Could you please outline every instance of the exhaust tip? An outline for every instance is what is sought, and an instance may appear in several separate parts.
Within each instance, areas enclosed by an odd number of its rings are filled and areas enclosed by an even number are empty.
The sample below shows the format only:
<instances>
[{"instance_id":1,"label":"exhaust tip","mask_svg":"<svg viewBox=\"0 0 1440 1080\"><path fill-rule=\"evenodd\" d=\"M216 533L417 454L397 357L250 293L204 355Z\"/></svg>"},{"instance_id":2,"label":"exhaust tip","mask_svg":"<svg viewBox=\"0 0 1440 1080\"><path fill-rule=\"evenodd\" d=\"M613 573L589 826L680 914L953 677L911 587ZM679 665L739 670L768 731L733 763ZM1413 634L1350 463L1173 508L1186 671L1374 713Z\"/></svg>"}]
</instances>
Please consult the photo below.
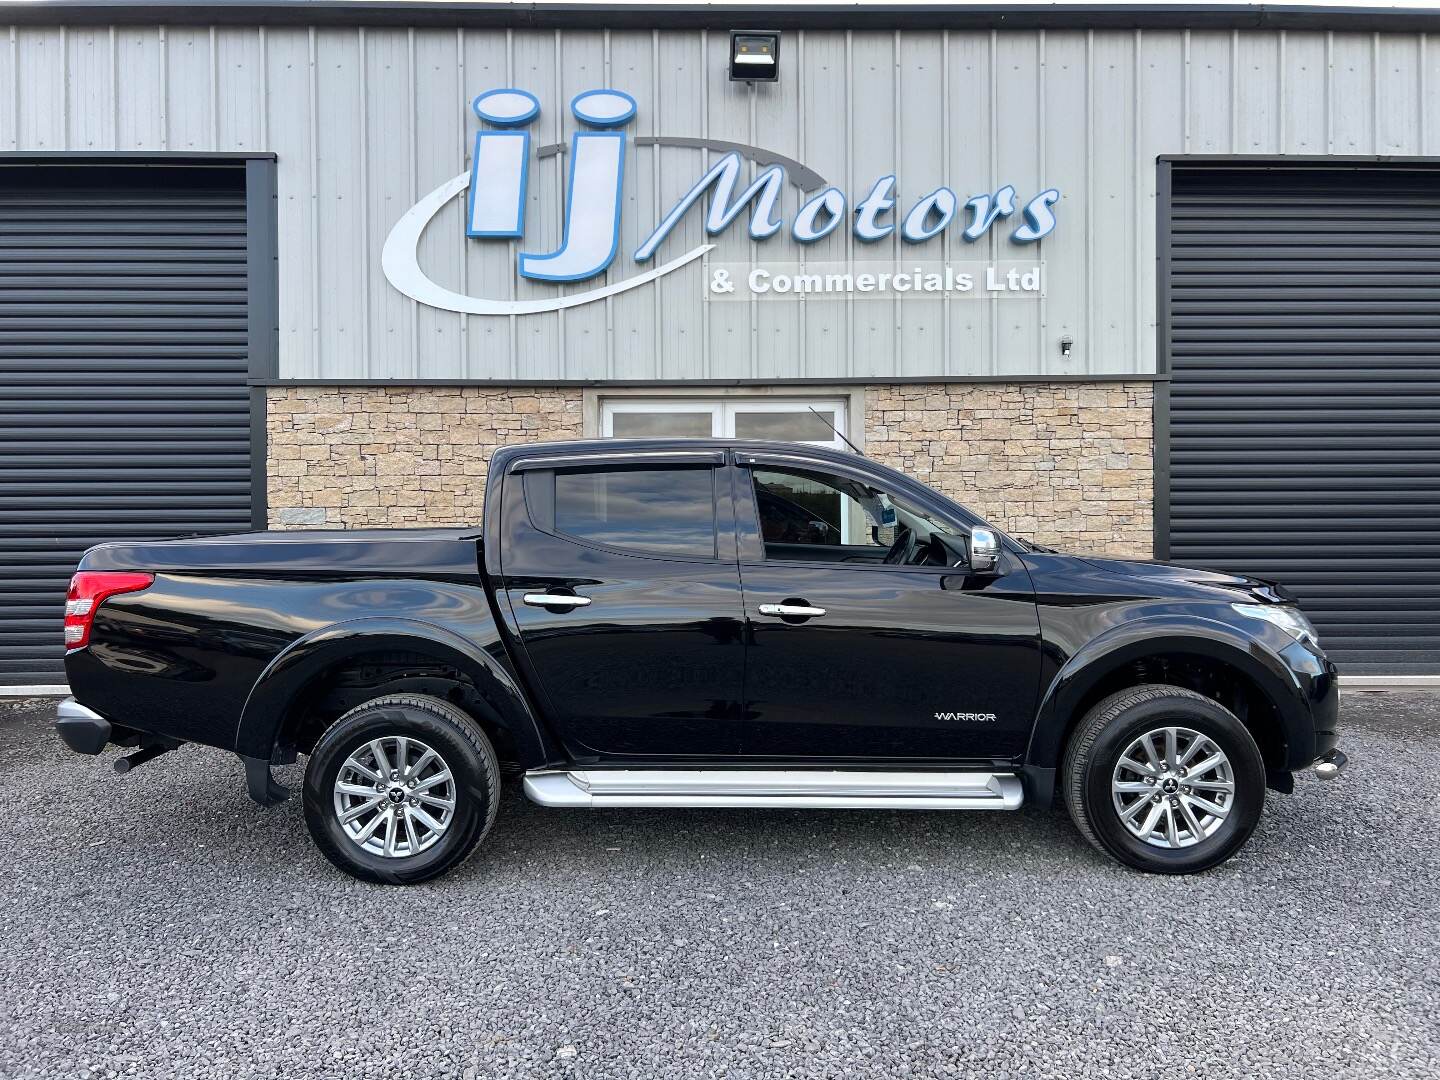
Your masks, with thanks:
<instances>
[{"instance_id":1,"label":"exhaust tip","mask_svg":"<svg viewBox=\"0 0 1440 1080\"><path fill-rule=\"evenodd\" d=\"M1313 771L1318 778L1325 780L1335 779L1342 773L1348 763L1348 759L1344 753L1334 750L1317 760L1313 765Z\"/></svg>"}]
</instances>

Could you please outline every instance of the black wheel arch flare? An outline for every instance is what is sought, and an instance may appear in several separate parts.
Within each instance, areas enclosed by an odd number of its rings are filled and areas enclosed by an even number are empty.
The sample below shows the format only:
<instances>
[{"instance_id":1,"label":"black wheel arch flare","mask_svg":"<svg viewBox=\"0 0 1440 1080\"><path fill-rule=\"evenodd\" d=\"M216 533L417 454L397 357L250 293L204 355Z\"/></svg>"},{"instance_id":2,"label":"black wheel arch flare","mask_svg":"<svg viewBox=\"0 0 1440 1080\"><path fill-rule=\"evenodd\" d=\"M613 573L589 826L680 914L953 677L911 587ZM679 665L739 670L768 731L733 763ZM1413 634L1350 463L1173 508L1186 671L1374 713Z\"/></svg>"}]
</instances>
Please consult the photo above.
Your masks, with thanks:
<instances>
[{"instance_id":1,"label":"black wheel arch flare","mask_svg":"<svg viewBox=\"0 0 1440 1080\"><path fill-rule=\"evenodd\" d=\"M1154 616L1127 621L1088 642L1068 659L1044 690L1025 760L1029 768L1056 769L1068 737L1088 706L1099 696L1123 685L1137 664L1155 658L1193 658L1208 666L1219 665L1270 708L1271 715L1251 722L1273 725L1277 730L1255 732L1261 746L1268 749L1267 768L1283 772L1302 767L1315 757L1315 731L1303 687L1298 686L1286 662L1267 646L1222 623L1185 616ZM1137 675L1127 681L1142 682L1147 680Z\"/></svg>"}]
</instances>

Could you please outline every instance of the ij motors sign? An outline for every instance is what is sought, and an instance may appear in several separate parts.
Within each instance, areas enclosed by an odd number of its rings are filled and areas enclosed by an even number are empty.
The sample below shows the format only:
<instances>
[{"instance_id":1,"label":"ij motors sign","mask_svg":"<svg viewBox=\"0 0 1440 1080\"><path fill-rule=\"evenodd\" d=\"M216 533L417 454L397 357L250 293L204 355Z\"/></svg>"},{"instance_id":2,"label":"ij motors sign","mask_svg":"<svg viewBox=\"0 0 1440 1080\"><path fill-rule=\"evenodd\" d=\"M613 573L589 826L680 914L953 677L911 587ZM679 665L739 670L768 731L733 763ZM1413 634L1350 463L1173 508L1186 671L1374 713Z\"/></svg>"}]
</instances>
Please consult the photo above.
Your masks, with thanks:
<instances>
[{"instance_id":1,"label":"ij motors sign","mask_svg":"<svg viewBox=\"0 0 1440 1080\"><path fill-rule=\"evenodd\" d=\"M524 243L527 192L533 153L528 127L540 113L540 101L522 89L495 89L476 97L472 109L489 127L476 134L471 167L426 195L397 222L383 246L382 265L387 278L402 293L435 308L482 315L511 315L558 311L642 287L707 255L716 245L706 242L664 260L666 241L691 211L702 214L707 235L717 236L746 216L751 239L766 242L766 263L710 266L705 291L713 299L851 295L856 297L1038 295L1043 286L1038 263L945 263L923 258L927 245L948 232L971 244L1002 228L1012 245L1032 244L1054 231L1059 191L1050 187L1022 202L1010 184L964 199L943 185L903 207L895 199L896 175L879 176L858 198L824 182L801 164L760 148L704 139L655 137L633 140L644 145L710 148L721 155L660 218L640 246L626 255L638 272L593 288L520 301L457 294L429 278L418 264L418 243L428 224L447 205L465 192L465 235L475 242L512 244L520 278L558 285L589 281L605 273L620 254L622 191L628 137L624 130L636 113L635 99L618 90L598 89L578 94L569 107L582 126L569 140L562 241L553 251L527 250ZM843 229L867 245L898 235L917 255L887 269L865 262L804 264L804 247ZM788 222L781 212L781 195L788 182L812 192ZM783 235L801 247L785 255L767 249ZM746 157L762 167L747 185L744 180Z\"/></svg>"}]
</instances>

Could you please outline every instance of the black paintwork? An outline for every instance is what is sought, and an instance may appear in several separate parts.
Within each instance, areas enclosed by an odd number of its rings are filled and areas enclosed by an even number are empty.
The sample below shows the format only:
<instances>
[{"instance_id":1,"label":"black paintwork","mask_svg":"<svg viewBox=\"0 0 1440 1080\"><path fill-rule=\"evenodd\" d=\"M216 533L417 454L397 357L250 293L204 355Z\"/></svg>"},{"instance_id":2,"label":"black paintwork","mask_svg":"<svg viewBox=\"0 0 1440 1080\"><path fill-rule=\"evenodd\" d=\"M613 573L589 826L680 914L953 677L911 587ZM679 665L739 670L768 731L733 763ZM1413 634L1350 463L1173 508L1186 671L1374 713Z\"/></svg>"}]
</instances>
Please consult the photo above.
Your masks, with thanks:
<instances>
[{"instance_id":1,"label":"black paintwork","mask_svg":"<svg viewBox=\"0 0 1440 1080\"><path fill-rule=\"evenodd\" d=\"M1231 603L1279 600L1272 587L1248 578L1163 565L1040 552L1005 536L997 573L979 575L960 567L768 561L747 468L753 463L820 468L881 486L967 534L981 519L902 474L853 455L793 445L696 440L603 441L501 448L491 460L483 538L479 529L259 533L166 542L104 545L85 554L81 569L151 570L156 582L146 591L113 596L98 609L90 645L67 656L67 675L77 700L126 728L201 743L269 761L289 710L328 672L354 657L400 650L448 663L474 685L487 719L504 729L517 764L769 764L950 766L968 762L1021 766L1042 797L1078 708L1116 672L1158 654L1204 657L1237 671L1270 703L1278 726L1279 768L1299 769L1335 746L1336 673L1324 656L1269 624L1237 616ZM626 550L565 534L556 525L554 470L602 461L713 468L716 536L714 556ZM584 608L535 608L522 600L533 592L574 593L593 600ZM826 608L824 619L766 617L758 605L787 601Z\"/></svg>"}]
</instances>

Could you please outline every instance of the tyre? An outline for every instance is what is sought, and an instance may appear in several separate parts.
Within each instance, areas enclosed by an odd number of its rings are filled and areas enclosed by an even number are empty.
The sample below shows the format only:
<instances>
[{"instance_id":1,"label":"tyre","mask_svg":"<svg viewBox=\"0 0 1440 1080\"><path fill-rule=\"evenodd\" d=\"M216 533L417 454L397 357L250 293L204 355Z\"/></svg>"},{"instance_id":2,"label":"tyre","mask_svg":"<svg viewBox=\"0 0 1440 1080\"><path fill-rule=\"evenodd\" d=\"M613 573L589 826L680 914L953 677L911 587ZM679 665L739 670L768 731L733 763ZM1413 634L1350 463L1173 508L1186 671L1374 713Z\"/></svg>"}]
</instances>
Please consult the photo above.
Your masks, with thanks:
<instances>
[{"instance_id":1,"label":"tyre","mask_svg":"<svg viewBox=\"0 0 1440 1080\"><path fill-rule=\"evenodd\" d=\"M469 715L447 701L427 695L401 694L373 698L344 714L320 737L307 763L303 794L305 820L315 844L335 866L364 881L392 884L415 884L448 872L469 857L493 825L498 806L499 768L491 741Z\"/></svg>"},{"instance_id":2,"label":"tyre","mask_svg":"<svg viewBox=\"0 0 1440 1080\"><path fill-rule=\"evenodd\" d=\"M1263 758L1251 734L1229 709L1195 692L1165 685L1145 685L1126 689L1101 700L1082 720L1067 743L1061 774L1067 808L1079 831L1092 845L1128 866L1150 872L1176 874L1201 872L1226 861L1245 844L1258 821L1264 803L1265 777Z\"/></svg>"}]
</instances>

